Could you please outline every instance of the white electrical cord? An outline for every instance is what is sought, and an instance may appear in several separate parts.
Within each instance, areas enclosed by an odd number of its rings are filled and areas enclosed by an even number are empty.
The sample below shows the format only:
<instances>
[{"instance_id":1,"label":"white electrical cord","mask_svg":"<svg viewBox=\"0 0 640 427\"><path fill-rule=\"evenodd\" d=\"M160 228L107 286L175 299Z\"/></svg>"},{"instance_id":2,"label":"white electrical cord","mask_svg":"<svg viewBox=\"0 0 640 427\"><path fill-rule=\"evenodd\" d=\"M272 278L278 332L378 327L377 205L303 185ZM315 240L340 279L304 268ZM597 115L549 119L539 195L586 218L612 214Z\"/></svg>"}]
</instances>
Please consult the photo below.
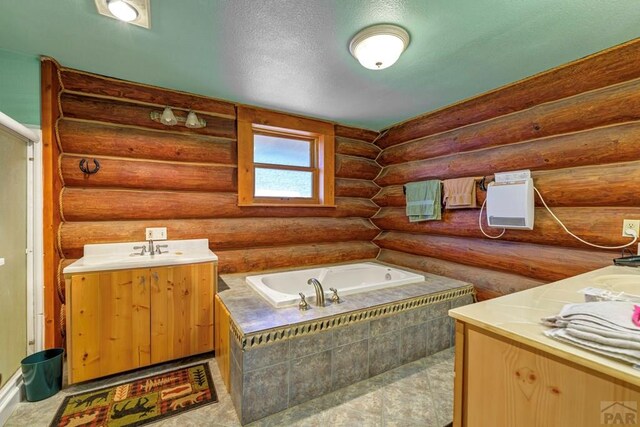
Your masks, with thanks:
<instances>
[{"instance_id":1,"label":"white electrical cord","mask_svg":"<svg viewBox=\"0 0 640 427\"><path fill-rule=\"evenodd\" d=\"M627 230L626 232L628 236L634 238L631 242L624 245L614 246L604 246L598 245L588 242L571 232L563 223L552 211L548 206L536 187L534 189L541 201L543 205L547 210L556 222L560 224L564 231L579 241L590 246L602 249L620 249L628 247L636 243L639 237L637 231L633 230ZM486 198L481 207L478 222L480 230L485 236L491 239L497 239L505 235L506 229L504 229L499 235L495 236L488 235L484 230L482 224L482 218L486 202Z\"/></svg>"},{"instance_id":2,"label":"white electrical cord","mask_svg":"<svg viewBox=\"0 0 640 427\"><path fill-rule=\"evenodd\" d=\"M638 241L638 235L637 231L633 230L627 230L626 232L629 237L633 237L633 240L629 243L624 245L614 246L603 246L594 244L586 241L571 232L562 222L551 210L548 206L545 201L536 187L534 189L544 206L550 214L561 226L564 230L566 232L573 237L583 243L590 246L602 249L620 249L628 247L634 244ZM630 231L634 234L629 234Z\"/></svg>"},{"instance_id":3,"label":"white electrical cord","mask_svg":"<svg viewBox=\"0 0 640 427\"><path fill-rule=\"evenodd\" d=\"M486 201L486 197L481 207L479 216L478 221L479 227L481 232L487 237L491 239L497 239L501 237L505 234L506 230L504 227L502 233L496 236L492 236L487 234L484 230L482 224L483 212L485 207Z\"/></svg>"}]
</instances>

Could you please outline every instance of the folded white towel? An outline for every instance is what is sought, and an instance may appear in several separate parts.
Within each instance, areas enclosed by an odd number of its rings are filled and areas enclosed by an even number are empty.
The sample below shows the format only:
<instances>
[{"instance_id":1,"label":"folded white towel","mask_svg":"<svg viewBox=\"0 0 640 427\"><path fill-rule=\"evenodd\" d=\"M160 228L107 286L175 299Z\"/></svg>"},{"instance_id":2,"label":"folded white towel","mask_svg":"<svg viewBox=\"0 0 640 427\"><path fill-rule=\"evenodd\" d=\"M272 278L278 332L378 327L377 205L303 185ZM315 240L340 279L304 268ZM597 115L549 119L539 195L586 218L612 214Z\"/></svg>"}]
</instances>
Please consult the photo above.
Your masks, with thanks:
<instances>
[{"instance_id":1,"label":"folded white towel","mask_svg":"<svg viewBox=\"0 0 640 427\"><path fill-rule=\"evenodd\" d=\"M634 368L640 368L640 352L631 350L626 350L598 344L590 341L577 338L568 334L565 328L561 329L551 329L543 333L548 336L561 341L566 342L591 351L632 364Z\"/></svg>"},{"instance_id":2,"label":"folded white towel","mask_svg":"<svg viewBox=\"0 0 640 427\"><path fill-rule=\"evenodd\" d=\"M594 333L592 330L586 331L578 327L570 326L566 327L566 333L576 338L590 341L599 344L616 348L634 350L640 351L640 342L631 340L607 337L598 333Z\"/></svg>"},{"instance_id":3,"label":"folded white towel","mask_svg":"<svg viewBox=\"0 0 640 427\"><path fill-rule=\"evenodd\" d=\"M599 324L583 320L574 320L567 322L567 326L586 332L597 334L604 337L625 340L640 343L640 331L636 333L627 331L619 331L606 328Z\"/></svg>"},{"instance_id":4,"label":"folded white towel","mask_svg":"<svg viewBox=\"0 0 640 427\"><path fill-rule=\"evenodd\" d=\"M575 304L566 304L558 315L542 319L543 323L553 326L560 326L565 322L572 322L578 320L601 326L607 329L636 334L640 334L640 329L632 322L632 318L635 303L631 302L607 301L594 302Z\"/></svg>"},{"instance_id":5,"label":"folded white towel","mask_svg":"<svg viewBox=\"0 0 640 427\"><path fill-rule=\"evenodd\" d=\"M547 336L620 360L631 363L640 370L640 329L633 323L634 303L617 301L600 301L587 303L565 305L557 316L543 318L541 323L555 328L544 332Z\"/></svg>"}]
</instances>

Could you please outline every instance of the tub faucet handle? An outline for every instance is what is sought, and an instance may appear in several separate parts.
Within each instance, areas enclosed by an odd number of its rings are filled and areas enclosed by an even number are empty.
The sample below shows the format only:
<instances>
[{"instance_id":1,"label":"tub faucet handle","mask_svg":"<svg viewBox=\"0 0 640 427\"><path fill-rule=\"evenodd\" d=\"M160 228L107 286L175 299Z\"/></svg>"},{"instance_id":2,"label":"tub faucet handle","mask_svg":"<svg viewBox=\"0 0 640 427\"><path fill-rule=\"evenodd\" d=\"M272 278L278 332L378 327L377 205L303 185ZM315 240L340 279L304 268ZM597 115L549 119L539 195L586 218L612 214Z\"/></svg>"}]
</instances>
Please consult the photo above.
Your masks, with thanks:
<instances>
[{"instance_id":1,"label":"tub faucet handle","mask_svg":"<svg viewBox=\"0 0 640 427\"><path fill-rule=\"evenodd\" d=\"M336 303L338 304L341 302L337 289L336 289L332 287L328 289L333 292L331 299L332 303Z\"/></svg>"},{"instance_id":2,"label":"tub faucet handle","mask_svg":"<svg viewBox=\"0 0 640 427\"><path fill-rule=\"evenodd\" d=\"M309 309L309 305L306 300L304 293L299 293L301 300L298 305L299 309L304 311Z\"/></svg>"}]
</instances>

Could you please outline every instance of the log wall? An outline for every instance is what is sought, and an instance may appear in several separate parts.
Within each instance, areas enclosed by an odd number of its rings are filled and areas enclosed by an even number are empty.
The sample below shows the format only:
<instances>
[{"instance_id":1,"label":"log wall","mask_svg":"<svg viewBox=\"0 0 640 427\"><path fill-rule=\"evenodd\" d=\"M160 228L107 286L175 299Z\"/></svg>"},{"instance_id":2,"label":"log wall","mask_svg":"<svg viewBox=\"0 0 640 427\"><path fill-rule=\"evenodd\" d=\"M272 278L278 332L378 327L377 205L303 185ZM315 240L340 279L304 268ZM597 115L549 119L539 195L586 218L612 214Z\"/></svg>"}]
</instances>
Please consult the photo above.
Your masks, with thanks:
<instances>
[{"instance_id":1,"label":"log wall","mask_svg":"<svg viewBox=\"0 0 640 427\"><path fill-rule=\"evenodd\" d=\"M376 159L384 168L375 181L383 189L371 199L382 208L371 220L383 231L374 241L382 250L378 259L475 283L480 298L495 297L612 264L612 258L620 256L620 250L603 250L586 246L565 233L537 200L534 231L507 231L501 240L490 240L480 233L478 225L479 209L444 211L442 221L410 223L404 213L405 202L401 186L411 181L477 176L492 178L492 173L522 169L532 169L535 184L558 217L576 234L593 243L610 246L623 244L629 241L621 236L622 219L640 219L640 193L635 191L640 178L640 41L633 41L443 109L416 118L390 128L375 143L384 149ZM478 202L484 201L486 193L478 192ZM489 229L489 233L498 234L499 230Z\"/></svg>"},{"instance_id":2,"label":"log wall","mask_svg":"<svg viewBox=\"0 0 640 427\"><path fill-rule=\"evenodd\" d=\"M219 272L228 273L375 258L380 250L372 241L380 232L369 219L380 209L371 199L380 189L373 181L382 168L374 161L382 150L372 143L379 133L335 124L336 144L336 207L237 207L236 105L224 101L117 80L61 67L50 61L55 67L58 90L54 95L59 112L54 129L56 171L47 178L59 184L51 199L56 201L57 216L52 233L57 251L55 271L47 271L62 289L60 270L82 255L85 244L144 240L145 227L166 225L169 239L209 238L211 249L219 256ZM185 116L190 108L208 122L204 129L189 129L183 126L166 127L149 119L150 111L160 111L170 104L177 116ZM84 175L77 166L82 158L99 160L101 167L96 175Z\"/></svg>"}]
</instances>

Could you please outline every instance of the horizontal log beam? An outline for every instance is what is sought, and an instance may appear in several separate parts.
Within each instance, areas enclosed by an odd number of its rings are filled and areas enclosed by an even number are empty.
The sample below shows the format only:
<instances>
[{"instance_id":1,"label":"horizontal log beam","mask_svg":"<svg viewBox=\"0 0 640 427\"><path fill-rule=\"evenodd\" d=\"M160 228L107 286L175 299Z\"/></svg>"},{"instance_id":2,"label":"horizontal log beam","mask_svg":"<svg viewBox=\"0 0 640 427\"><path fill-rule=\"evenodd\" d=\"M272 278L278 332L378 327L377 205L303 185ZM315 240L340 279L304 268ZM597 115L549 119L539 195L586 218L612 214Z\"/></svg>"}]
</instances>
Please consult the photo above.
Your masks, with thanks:
<instances>
[{"instance_id":1,"label":"horizontal log beam","mask_svg":"<svg viewBox=\"0 0 640 427\"><path fill-rule=\"evenodd\" d=\"M346 242L342 243L324 243L277 247L222 251L217 252L219 259L218 265L220 273L231 273L257 271L298 266L306 266L349 261L374 259L377 255L379 250L377 246L369 242Z\"/></svg>"},{"instance_id":2,"label":"horizontal log beam","mask_svg":"<svg viewBox=\"0 0 640 427\"><path fill-rule=\"evenodd\" d=\"M377 160L382 166L426 159L535 139L620 123L640 120L640 80L634 80L629 82L545 104L515 113L428 137L409 142L386 149Z\"/></svg>"},{"instance_id":3,"label":"horizontal log beam","mask_svg":"<svg viewBox=\"0 0 640 427\"><path fill-rule=\"evenodd\" d=\"M385 232L373 240L379 247L418 255L431 257L478 267L493 269L520 275L544 281L554 281L580 274L612 264L612 259L618 256L618 252L582 250L562 247L503 241L492 241L485 239L464 238L444 236L412 234L396 232Z\"/></svg>"},{"instance_id":4,"label":"horizontal log beam","mask_svg":"<svg viewBox=\"0 0 640 427\"><path fill-rule=\"evenodd\" d=\"M503 295L499 293L485 288L477 287L475 288L476 294L476 299L479 303L480 302L488 300L502 296Z\"/></svg>"},{"instance_id":5,"label":"horizontal log beam","mask_svg":"<svg viewBox=\"0 0 640 427\"><path fill-rule=\"evenodd\" d=\"M89 95L114 98L120 98L155 105L159 107L169 106L235 119L235 104L198 95L151 86L83 72L71 69L60 69L60 77L63 90L83 93Z\"/></svg>"},{"instance_id":6,"label":"horizontal log beam","mask_svg":"<svg viewBox=\"0 0 640 427\"><path fill-rule=\"evenodd\" d=\"M526 142L431 159L412 162L384 167L381 173L374 181L381 187L404 184L408 182L424 179L443 179L470 176L480 176L489 175L495 172L521 169L544 170L640 160L640 151L637 144L640 139L640 122L625 124Z\"/></svg>"},{"instance_id":7,"label":"horizontal log beam","mask_svg":"<svg viewBox=\"0 0 640 427\"><path fill-rule=\"evenodd\" d=\"M403 185L391 185L382 188L376 195L372 197L372 201L381 207L402 207L406 206L406 197L403 190Z\"/></svg>"},{"instance_id":8,"label":"horizontal log beam","mask_svg":"<svg viewBox=\"0 0 640 427\"><path fill-rule=\"evenodd\" d=\"M364 141L369 142L373 142L378 136L378 132L359 128L352 127L336 124L335 127L335 136Z\"/></svg>"},{"instance_id":9,"label":"horizontal log beam","mask_svg":"<svg viewBox=\"0 0 640 427\"><path fill-rule=\"evenodd\" d=\"M478 292L484 295L499 296L509 294L545 284L546 282L519 275L486 269L434 258L414 255L396 251L383 249L378 256L378 260L392 264L472 283Z\"/></svg>"},{"instance_id":10,"label":"horizontal log beam","mask_svg":"<svg viewBox=\"0 0 640 427\"><path fill-rule=\"evenodd\" d=\"M372 143L356 140L340 137L335 137L336 149L335 147L336 153L359 157L362 157L375 160L381 150Z\"/></svg>"},{"instance_id":11,"label":"horizontal log beam","mask_svg":"<svg viewBox=\"0 0 640 427\"><path fill-rule=\"evenodd\" d=\"M640 206L640 192L628 191L631 187L640 181L640 161L632 162L586 166L553 170L533 171L532 175L535 184L549 206L628 206ZM382 188L380 192L373 197L373 202L382 207L402 207L406 205L405 196L401 185L393 185ZM485 192L478 190L477 195L477 201L481 204L487 196ZM540 199L536 197L536 206L542 206ZM487 176L488 181L492 180L493 176Z\"/></svg>"},{"instance_id":12,"label":"horizontal log beam","mask_svg":"<svg viewBox=\"0 0 640 427\"><path fill-rule=\"evenodd\" d=\"M640 207L557 207L552 210L573 233L586 240L597 245L612 246L622 245L630 242L630 238L621 236L621 224L624 219L640 219ZM443 210L442 221L409 222L404 208L387 208L381 209L371 220L380 230L465 237L485 238L478 227L479 209L451 210ZM544 208L535 208L535 224L533 230L507 230L500 240L584 248L589 247L566 233ZM501 229L489 228L486 222L486 212L483 212L483 227L488 234L493 235L500 234Z\"/></svg>"},{"instance_id":13,"label":"horizontal log beam","mask_svg":"<svg viewBox=\"0 0 640 427\"><path fill-rule=\"evenodd\" d=\"M237 164L236 142L203 135L187 134L178 134L124 127L113 124L78 121L71 119L61 119L58 124L57 130L62 148L65 153L85 154L143 159L225 164L233 165Z\"/></svg>"},{"instance_id":14,"label":"horizontal log beam","mask_svg":"<svg viewBox=\"0 0 640 427\"><path fill-rule=\"evenodd\" d=\"M381 147L387 147L410 140L442 132L525 109L537 105L626 81L640 77L640 69L637 65L640 61L640 41L636 40L630 42L550 70L523 80L508 85L459 103L413 119L393 127L376 143Z\"/></svg>"},{"instance_id":15,"label":"horizontal log beam","mask_svg":"<svg viewBox=\"0 0 640 427\"><path fill-rule=\"evenodd\" d=\"M166 192L158 191L66 188L62 195L62 209L65 221L91 221L114 220L214 218L287 217L358 217L367 218L373 216L379 208L368 199L356 198L336 198L336 208L324 207L273 207L255 206L241 207L237 206L237 195L232 193Z\"/></svg>"},{"instance_id":16,"label":"horizontal log beam","mask_svg":"<svg viewBox=\"0 0 640 427\"><path fill-rule=\"evenodd\" d=\"M159 110L158 108L119 101L102 99L73 94L63 93L60 99L63 117L100 122L114 123L120 125L135 126L144 128L190 134L207 135L232 139L236 139L236 128L234 119L223 118L200 114L199 117L207 121L207 126L199 129L191 129L181 125L171 126L166 126L150 119L150 112ZM173 113L178 117L185 118L187 113L176 109Z\"/></svg>"},{"instance_id":17,"label":"horizontal log beam","mask_svg":"<svg viewBox=\"0 0 640 427\"><path fill-rule=\"evenodd\" d=\"M212 251L235 249L241 249L299 244L303 241L308 244L326 242L359 241L371 241L380 231L367 220L358 218L222 218L220 219L200 219L180 220L69 222L61 224L59 235L62 252L66 258L78 258L82 256L84 245L91 243L113 243L139 241L144 240L146 227L165 227L171 239L186 239L207 238Z\"/></svg>"},{"instance_id":18,"label":"horizontal log beam","mask_svg":"<svg viewBox=\"0 0 640 427\"><path fill-rule=\"evenodd\" d=\"M376 184L369 180L339 178L335 180L335 195L338 197L355 197L371 199L380 189Z\"/></svg>"},{"instance_id":19,"label":"horizontal log beam","mask_svg":"<svg viewBox=\"0 0 640 427\"><path fill-rule=\"evenodd\" d=\"M361 179L372 180L377 176L381 169L381 168L374 160L358 157L336 154L335 175L336 178L342 178Z\"/></svg>"},{"instance_id":20,"label":"horizontal log beam","mask_svg":"<svg viewBox=\"0 0 640 427\"><path fill-rule=\"evenodd\" d=\"M68 155L63 155L61 161L61 170L64 183L68 187L114 187L136 189L159 190L185 190L231 192L237 191L237 173L236 167L199 164L172 163L95 157L100 164L100 170L94 175L85 175L78 166L82 156ZM89 167L94 167L92 161L93 157L89 157Z\"/></svg>"}]
</instances>

